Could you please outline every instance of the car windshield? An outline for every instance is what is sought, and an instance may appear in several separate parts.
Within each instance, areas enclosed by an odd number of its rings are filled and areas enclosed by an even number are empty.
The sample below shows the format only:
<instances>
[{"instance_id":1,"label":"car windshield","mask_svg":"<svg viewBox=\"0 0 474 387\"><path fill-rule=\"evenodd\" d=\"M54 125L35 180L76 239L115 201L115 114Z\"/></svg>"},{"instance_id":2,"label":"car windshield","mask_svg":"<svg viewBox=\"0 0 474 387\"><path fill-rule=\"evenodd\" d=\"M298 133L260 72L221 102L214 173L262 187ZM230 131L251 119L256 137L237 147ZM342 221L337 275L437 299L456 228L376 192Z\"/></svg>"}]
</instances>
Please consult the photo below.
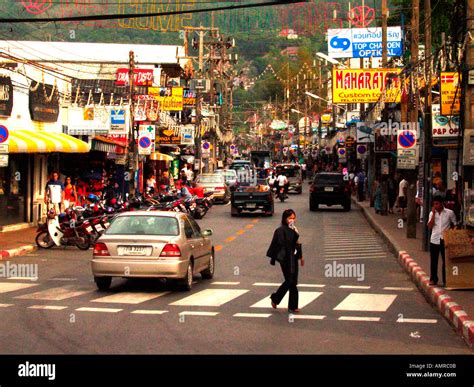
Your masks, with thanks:
<instances>
[{"instance_id":1,"label":"car windshield","mask_svg":"<svg viewBox=\"0 0 474 387\"><path fill-rule=\"evenodd\" d=\"M179 235L179 227L177 219L173 217L134 215L118 217L111 223L105 234L109 235L150 235L173 236Z\"/></svg>"},{"instance_id":2,"label":"car windshield","mask_svg":"<svg viewBox=\"0 0 474 387\"><path fill-rule=\"evenodd\" d=\"M234 180L236 177L236 172L234 170L230 171L225 171L221 170L216 172L223 176L227 180Z\"/></svg>"},{"instance_id":3,"label":"car windshield","mask_svg":"<svg viewBox=\"0 0 474 387\"><path fill-rule=\"evenodd\" d=\"M317 174L315 178L315 183L320 184L339 184L343 182L343 176L338 174Z\"/></svg>"},{"instance_id":4,"label":"car windshield","mask_svg":"<svg viewBox=\"0 0 474 387\"><path fill-rule=\"evenodd\" d=\"M220 175L211 175L207 176L198 176L196 180L196 183L216 183L216 184L224 182L223 181L223 177Z\"/></svg>"}]
</instances>

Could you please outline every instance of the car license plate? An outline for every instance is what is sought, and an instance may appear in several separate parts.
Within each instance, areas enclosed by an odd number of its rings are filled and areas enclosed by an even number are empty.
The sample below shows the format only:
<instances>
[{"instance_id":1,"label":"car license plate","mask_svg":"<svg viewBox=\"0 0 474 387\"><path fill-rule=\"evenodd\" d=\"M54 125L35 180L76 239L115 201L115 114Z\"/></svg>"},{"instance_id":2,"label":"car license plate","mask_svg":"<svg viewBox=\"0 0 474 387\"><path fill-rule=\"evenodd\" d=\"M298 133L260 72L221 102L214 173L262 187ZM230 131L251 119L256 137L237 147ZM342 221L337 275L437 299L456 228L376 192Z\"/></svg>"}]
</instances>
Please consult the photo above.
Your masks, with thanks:
<instances>
[{"instance_id":1,"label":"car license plate","mask_svg":"<svg viewBox=\"0 0 474 387\"><path fill-rule=\"evenodd\" d=\"M119 256L147 256L151 255L152 249L151 247L139 246L119 246L117 250Z\"/></svg>"},{"instance_id":2,"label":"car license plate","mask_svg":"<svg viewBox=\"0 0 474 387\"><path fill-rule=\"evenodd\" d=\"M95 225L95 228L97 232L100 232L104 230L102 226L98 224L99 225Z\"/></svg>"},{"instance_id":3,"label":"car license plate","mask_svg":"<svg viewBox=\"0 0 474 387\"><path fill-rule=\"evenodd\" d=\"M93 230L93 228L91 226L87 226L86 229L87 232L91 233Z\"/></svg>"},{"instance_id":4,"label":"car license plate","mask_svg":"<svg viewBox=\"0 0 474 387\"><path fill-rule=\"evenodd\" d=\"M213 192L215 190L212 188L205 188L204 191L205 193L209 192Z\"/></svg>"},{"instance_id":5,"label":"car license plate","mask_svg":"<svg viewBox=\"0 0 474 387\"><path fill-rule=\"evenodd\" d=\"M325 191L330 192L334 191L334 187L325 187Z\"/></svg>"},{"instance_id":6,"label":"car license plate","mask_svg":"<svg viewBox=\"0 0 474 387\"><path fill-rule=\"evenodd\" d=\"M252 208L252 209L256 208L256 203L247 203L246 206L246 208Z\"/></svg>"}]
</instances>

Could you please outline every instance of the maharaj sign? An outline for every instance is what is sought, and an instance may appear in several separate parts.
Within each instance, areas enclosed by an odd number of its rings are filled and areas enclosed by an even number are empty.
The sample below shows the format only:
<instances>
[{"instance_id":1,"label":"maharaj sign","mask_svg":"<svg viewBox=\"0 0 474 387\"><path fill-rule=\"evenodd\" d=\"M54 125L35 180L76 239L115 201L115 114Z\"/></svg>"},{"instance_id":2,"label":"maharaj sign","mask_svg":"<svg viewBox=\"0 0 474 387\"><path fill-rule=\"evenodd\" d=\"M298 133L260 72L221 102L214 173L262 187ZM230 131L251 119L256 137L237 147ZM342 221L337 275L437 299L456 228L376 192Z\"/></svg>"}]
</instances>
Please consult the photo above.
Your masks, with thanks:
<instances>
[{"instance_id":1,"label":"maharaj sign","mask_svg":"<svg viewBox=\"0 0 474 387\"><path fill-rule=\"evenodd\" d=\"M333 103L374 103L378 101L384 91L386 90L385 102L400 102L401 97L400 84L398 77L401 69L334 69L332 77Z\"/></svg>"}]
</instances>

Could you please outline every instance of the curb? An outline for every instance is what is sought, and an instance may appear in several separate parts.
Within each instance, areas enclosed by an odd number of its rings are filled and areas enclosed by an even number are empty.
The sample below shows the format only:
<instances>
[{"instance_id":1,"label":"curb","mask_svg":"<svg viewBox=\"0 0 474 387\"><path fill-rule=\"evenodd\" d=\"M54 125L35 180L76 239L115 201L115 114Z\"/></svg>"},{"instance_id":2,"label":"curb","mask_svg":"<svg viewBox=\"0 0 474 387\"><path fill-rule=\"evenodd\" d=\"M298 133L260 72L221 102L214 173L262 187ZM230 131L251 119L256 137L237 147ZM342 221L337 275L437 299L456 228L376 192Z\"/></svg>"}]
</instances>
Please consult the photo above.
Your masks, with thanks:
<instances>
[{"instance_id":1,"label":"curb","mask_svg":"<svg viewBox=\"0 0 474 387\"><path fill-rule=\"evenodd\" d=\"M407 252L402 249L385 234L380 226L375 223L367 213L366 209L353 200L356 205L361 209L365 217L369 223L388 245L400 264L410 276L412 280L417 286L425 297L442 315L453 326L457 333L463 337L469 347L474 348L474 320L470 318L460 305L456 303L452 297L443 289L439 287L429 285L430 280L428 275L422 268Z\"/></svg>"},{"instance_id":2,"label":"curb","mask_svg":"<svg viewBox=\"0 0 474 387\"><path fill-rule=\"evenodd\" d=\"M1 250L0 253L0 261L7 260L12 257L16 257L25 255L33 251L37 250L37 246L35 245L25 245L17 248L6 250Z\"/></svg>"}]
</instances>

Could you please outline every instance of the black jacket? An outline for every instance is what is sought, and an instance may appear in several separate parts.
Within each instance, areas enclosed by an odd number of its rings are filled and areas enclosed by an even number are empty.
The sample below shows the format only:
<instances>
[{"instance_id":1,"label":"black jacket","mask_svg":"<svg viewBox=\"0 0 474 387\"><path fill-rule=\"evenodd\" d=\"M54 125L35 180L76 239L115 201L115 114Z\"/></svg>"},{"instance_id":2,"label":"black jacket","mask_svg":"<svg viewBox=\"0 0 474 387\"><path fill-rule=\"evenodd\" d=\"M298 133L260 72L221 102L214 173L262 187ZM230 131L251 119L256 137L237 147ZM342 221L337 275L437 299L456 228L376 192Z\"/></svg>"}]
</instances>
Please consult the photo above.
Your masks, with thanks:
<instances>
[{"instance_id":1,"label":"black jacket","mask_svg":"<svg viewBox=\"0 0 474 387\"><path fill-rule=\"evenodd\" d=\"M285 253L284 259L281 263L285 265L289 264L293 272L297 259L302 259L302 252L301 245L296 242L298 242L299 234L287 226L281 226L276 229L274 233L273 238L269 247L266 255L271 258L271 264L274 265L281 250L284 249Z\"/></svg>"}]
</instances>

